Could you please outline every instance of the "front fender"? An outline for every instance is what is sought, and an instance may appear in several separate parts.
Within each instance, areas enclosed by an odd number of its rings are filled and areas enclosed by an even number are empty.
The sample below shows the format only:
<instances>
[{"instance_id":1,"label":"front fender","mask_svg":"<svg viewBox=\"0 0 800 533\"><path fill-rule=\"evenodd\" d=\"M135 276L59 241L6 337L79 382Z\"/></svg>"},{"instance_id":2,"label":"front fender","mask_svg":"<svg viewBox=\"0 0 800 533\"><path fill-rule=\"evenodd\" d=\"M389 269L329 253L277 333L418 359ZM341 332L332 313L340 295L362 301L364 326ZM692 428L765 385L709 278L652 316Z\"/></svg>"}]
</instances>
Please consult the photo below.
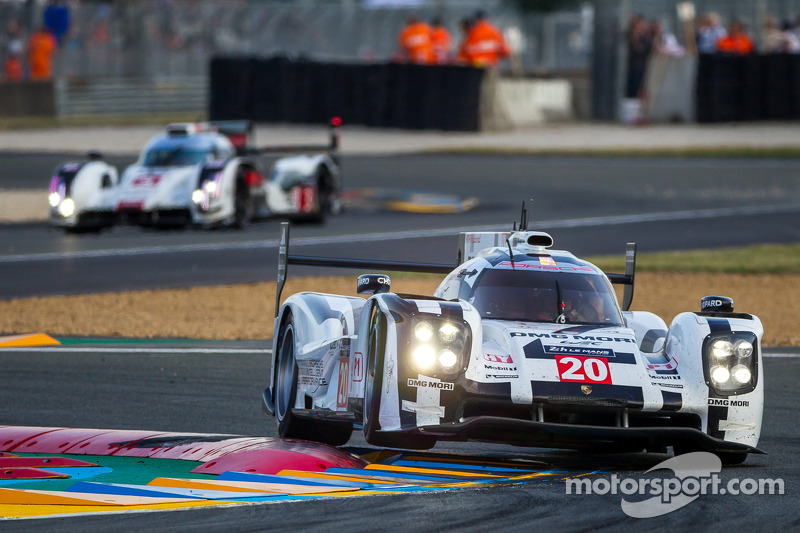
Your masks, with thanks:
<instances>
[{"instance_id":1,"label":"front fender","mask_svg":"<svg viewBox=\"0 0 800 533\"><path fill-rule=\"evenodd\" d=\"M740 313L694 313L688 312L677 315L670 326L665 345L665 353L669 360L677 360L679 372L685 387L683 392L685 400L684 410L700 415L703 431L714 437L755 447L759 441L763 412L764 379L761 355L761 342L763 335L763 326L757 316ZM704 344L711 335L734 335L738 333L752 334L755 338L753 358L754 375L756 382L753 390L738 394L720 395L715 392L704 369Z\"/></svg>"},{"instance_id":2,"label":"front fender","mask_svg":"<svg viewBox=\"0 0 800 533\"><path fill-rule=\"evenodd\" d=\"M319 293L304 292L290 296L283 304L274 323L273 347L270 370L270 384L265 394L265 407L268 412L272 412L270 401L274 401L275 376L281 328L291 313L294 325L295 356L299 365L311 360L319 360L324 373L316 383L319 387L309 391L316 399L326 396L330 382L338 383L338 366L334 360L337 354L333 354L328 348L330 344L343 338L357 336L358 326L366 301L361 298Z\"/></svg>"}]
</instances>

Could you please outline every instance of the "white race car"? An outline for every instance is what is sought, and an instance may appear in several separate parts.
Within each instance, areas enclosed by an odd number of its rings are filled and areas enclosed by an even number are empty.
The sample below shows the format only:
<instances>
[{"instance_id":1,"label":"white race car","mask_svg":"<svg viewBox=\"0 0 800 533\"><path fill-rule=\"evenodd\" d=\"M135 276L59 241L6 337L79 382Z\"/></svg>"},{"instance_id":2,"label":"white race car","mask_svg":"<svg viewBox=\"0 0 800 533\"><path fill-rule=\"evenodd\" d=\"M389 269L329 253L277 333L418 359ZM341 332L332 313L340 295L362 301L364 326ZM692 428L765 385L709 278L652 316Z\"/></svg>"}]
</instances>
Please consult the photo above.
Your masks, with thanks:
<instances>
[{"instance_id":1,"label":"white race car","mask_svg":"<svg viewBox=\"0 0 800 533\"><path fill-rule=\"evenodd\" d=\"M324 145L293 145L256 148L247 146L253 125L244 121L169 125L165 133L149 140L137 162L126 169L118 182L116 169L95 157L87 163L68 163L60 166L52 180L50 190L51 219L54 224L71 229L101 229L119 220L140 225L173 226L199 225L204 227L225 226L242 227L255 218L282 216L299 221L324 222L326 215L339 213L341 182L338 161L339 120L332 121L330 144ZM269 178L265 177L255 156L265 153L327 151L326 154L289 156L276 160Z\"/></svg>"},{"instance_id":2,"label":"white race car","mask_svg":"<svg viewBox=\"0 0 800 533\"><path fill-rule=\"evenodd\" d=\"M718 454L726 464L739 463L750 453L756 453L762 421L764 385L761 358L762 323L756 316L733 311L733 301L723 297L703 297L700 311L677 314L669 328L655 313L628 310L633 296L635 244L628 244L625 274L609 274L565 251L551 250L552 238L545 233L524 230L505 233L462 233L458 266L289 256L288 222L281 236L278 302L289 264L449 273L433 296L393 294L386 274L368 274L358 277L357 290L368 299L307 292L291 295L276 312L271 372L263 397L265 411L276 416L279 435L338 444L347 442L354 427L362 427L367 441L377 446L430 449L437 440L472 440L599 451L677 451L704 450ZM611 282L624 284L624 311L620 309Z\"/></svg>"}]
</instances>

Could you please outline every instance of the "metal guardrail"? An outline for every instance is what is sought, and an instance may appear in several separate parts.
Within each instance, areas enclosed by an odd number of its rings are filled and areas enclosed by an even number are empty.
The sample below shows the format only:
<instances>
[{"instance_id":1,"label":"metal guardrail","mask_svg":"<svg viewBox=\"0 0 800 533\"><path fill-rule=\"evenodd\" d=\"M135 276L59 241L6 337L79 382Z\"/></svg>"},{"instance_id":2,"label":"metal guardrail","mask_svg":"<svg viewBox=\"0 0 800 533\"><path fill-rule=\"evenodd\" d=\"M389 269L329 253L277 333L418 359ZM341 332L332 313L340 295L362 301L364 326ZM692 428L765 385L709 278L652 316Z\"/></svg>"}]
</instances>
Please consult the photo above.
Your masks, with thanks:
<instances>
[{"instance_id":1,"label":"metal guardrail","mask_svg":"<svg viewBox=\"0 0 800 533\"><path fill-rule=\"evenodd\" d=\"M205 113L208 107L208 81L206 77L193 77L160 82L140 79L130 79L106 80L102 79L76 80L61 79L56 84L56 105L58 115L62 117L79 115L122 114L168 112L195 112L199 115Z\"/></svg>"}]
</instances>

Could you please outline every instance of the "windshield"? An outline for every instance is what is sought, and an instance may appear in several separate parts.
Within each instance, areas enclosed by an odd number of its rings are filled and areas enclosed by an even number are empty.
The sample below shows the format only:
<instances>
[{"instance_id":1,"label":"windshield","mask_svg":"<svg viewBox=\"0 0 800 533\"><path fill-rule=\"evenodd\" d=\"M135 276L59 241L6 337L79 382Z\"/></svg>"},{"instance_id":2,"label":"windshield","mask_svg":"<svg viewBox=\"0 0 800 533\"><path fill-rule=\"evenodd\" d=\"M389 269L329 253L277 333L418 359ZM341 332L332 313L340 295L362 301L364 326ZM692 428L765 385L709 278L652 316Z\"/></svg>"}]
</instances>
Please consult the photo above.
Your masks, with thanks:
<instances>
[{"instance_id":1,"label":"windshield","mask_svg":"<svg viewBox=\"0 0 800 533\"><path fill-rule=\"evenodd\" d=\"M609 283L601 275L569 272L540 272L504 269L486 269L476 282L468 301L477 308L483 318L522 321L619 326L622 322L614 293Z\"/></svg>"},{"instance_id":2,"label":"windshield","mask_svg":"<svg viewBox=\"0 0 800 533\"><path fill-rule=\"evenodd\" d=\"M140 165L147 167L164 167L196 165L212 159L213 144L209 142L201 142L197 139L177 138L163 138L147 147L142 155Z\"/></svg>"}]
</instances>

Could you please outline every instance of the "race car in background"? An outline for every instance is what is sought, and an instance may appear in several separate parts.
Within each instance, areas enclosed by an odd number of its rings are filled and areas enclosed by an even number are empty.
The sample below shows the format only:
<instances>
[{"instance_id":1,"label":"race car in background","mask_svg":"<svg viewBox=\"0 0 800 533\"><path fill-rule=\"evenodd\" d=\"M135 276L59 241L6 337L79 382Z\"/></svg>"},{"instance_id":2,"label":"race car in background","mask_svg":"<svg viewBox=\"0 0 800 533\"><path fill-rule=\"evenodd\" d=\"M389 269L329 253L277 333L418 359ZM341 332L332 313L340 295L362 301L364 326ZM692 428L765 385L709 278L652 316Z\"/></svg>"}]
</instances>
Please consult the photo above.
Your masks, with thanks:
<instances>
[{"instance_id":1,"label":"race car in background","mask_svg":"<svg viewBox=\"0 0 800 533\"><path fill-rule=\"evenodd\" d=\"M758 317L733 311L732 299L714 296L702 298L700 311L677 314L669 328L655 313L629 310L633 296L636 244L628 243L625 274L609 274L565 251L551 250L552 236L526 229L505 233L462 233L458 266L295 256L289 254L289 226L284 222L281 237L274 340L269 384L262 396L265 412L275 415L279 435L340 445L348 442L354 427L363 428L366 441L376 446L427 449L438 440L474 440L591 451L664 451L671 445L676 454L700 449L718 454L724 463L738 463L757 450L762 420L764 385L760 355L763 330ZM392 294L387 274L364 274L357 279L357 292L366 298L304 292L292 295L278 308L289 264L401 271L448 273L433 296ZM625 284L622 310L611 283Z\"/></svg>"},{"instance_id":2,"label":"race car in background","mask_svg":"<svg viewBox=\"0 0 800 533\"><path fill-rule=\"evenodd\" d=\"M118 180L116 169L95 153L87 163L67 163L58 167L51 181L49 201L53 223L71 230L105 228L119 221L146 226L182 227L191 224L206 227L231 226L241 228L253 219L280 215L294 220L322 223L328 214L341 212L341 182L338 154L340 120L331 121L330 143L323 145L286 145L257 148L249 145L253 130L251 122L243 121L168 125L165 133L152 138L145 146L137 162L127 168ZM268 176L263 173L257 156L283 152L325 152L312 155L296 155L280 158L274 163Z\"/></svg>"}]
</instances>

